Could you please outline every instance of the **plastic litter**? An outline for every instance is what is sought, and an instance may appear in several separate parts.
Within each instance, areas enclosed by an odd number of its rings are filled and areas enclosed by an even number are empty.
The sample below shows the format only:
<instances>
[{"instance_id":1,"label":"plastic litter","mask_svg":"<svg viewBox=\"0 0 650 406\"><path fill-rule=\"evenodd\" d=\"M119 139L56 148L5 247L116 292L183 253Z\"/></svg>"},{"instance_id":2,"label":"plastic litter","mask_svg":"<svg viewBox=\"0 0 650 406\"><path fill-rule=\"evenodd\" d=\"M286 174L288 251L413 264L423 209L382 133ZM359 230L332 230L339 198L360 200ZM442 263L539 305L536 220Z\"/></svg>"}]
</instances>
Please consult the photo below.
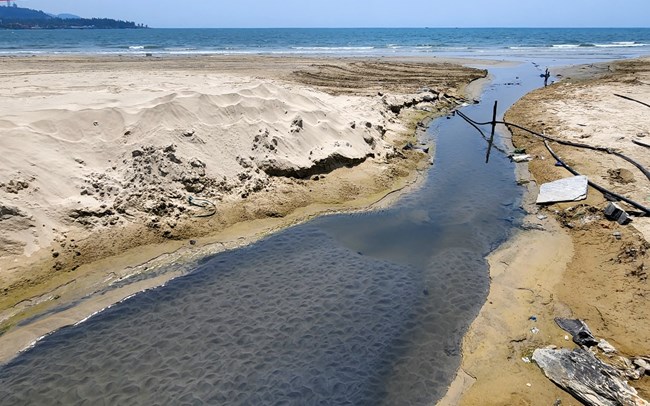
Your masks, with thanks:
<instances>
[{"instance_id":1,"label":"plastic litter","mask_svg":"<svg viewBox=\"0 0 650 406\"><path fill-rule=\"evenodd\" d=\"M589 347L597 345L599 341L595 339L592 333L584 321L577 319L555 318L555 322L559 327L568 332L573 336L573 341L577 344Z\"/></svg>"},{"instance_id":2,"label":"plastic litter","mask_svg":"<svg viewBox=\"0 0 650 406\"><path fill-rule=\"evenodd\" d=\"M608 206L605 208L604 213L609 220L616 221L620 224L623 225L627 223L631 220L628 215L626 211L622 209L619 205L613 202L609 202Z\"/></svg>"},{"instance_id":3,"label":"plastic litter","mask_svg":"<svg viewBox=\"0 0 650 406\"><path fill-rule=\"evenodd\" d=\"M515 162L519 163L522 162L527 162L531 160L532 160L532 156L527 154L522 154L524 155L514 155L510 158Z\"/></svg>"},{"instance_id":4,"label":"plastic litter","mask_svg":"<svg viewBox=\"0 0 650 406\"><path fill-rule=\"evenodd\" d=\"M600 349L606 354L610 354L615 353L617 352L616 348L604 339L600 339L600 340L597 346Z\"/></svg>"},{"instance_id":5,"label":"plastic litter","mask_svg":"<svg viewBox=\"0 0 650 406\"><path fill-rule=\"evenodd\" d=\"M575 177L566 178L540 185L540 191L536 203L539 204L583 200L587 197L588 181L587 176L573 176Z\"/></svg>"}]
</instances>

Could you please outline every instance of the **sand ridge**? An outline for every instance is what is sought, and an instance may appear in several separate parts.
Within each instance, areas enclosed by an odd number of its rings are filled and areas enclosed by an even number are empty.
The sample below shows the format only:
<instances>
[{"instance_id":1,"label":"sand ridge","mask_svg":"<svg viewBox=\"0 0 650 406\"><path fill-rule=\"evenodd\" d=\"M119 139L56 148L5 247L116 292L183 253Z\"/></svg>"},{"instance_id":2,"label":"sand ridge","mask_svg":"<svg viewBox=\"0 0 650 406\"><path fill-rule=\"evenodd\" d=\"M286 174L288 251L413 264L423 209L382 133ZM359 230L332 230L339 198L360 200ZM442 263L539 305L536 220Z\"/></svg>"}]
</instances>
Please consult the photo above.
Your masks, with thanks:
<instances>
[{"instance_id":1,"label":"sand ridge","mask_svg":"<svg viewBox=\"0 0 650 406\"><path fill-rule=\"evenodd\" d=\"M418 167L426 165L427 155L417 150L402 151L401 146L413 138L419 119L445 111L461 102L464 85L485 75L484 71L427 61L318 60L303 58L224 57L152 58L54 57L4 58L1 73L4 85L0 90L0 125L3 159L0 165L0 202L3 232L0 254L0 313L4 332L21 318L92 292L125 276L124 269L159 255L216 243L235 247L241 236L251 238L328 210L347 210L368 205L413 179ZM342 75L320 76L324 65L338 67Z\"/></svg>"}]
</instances>

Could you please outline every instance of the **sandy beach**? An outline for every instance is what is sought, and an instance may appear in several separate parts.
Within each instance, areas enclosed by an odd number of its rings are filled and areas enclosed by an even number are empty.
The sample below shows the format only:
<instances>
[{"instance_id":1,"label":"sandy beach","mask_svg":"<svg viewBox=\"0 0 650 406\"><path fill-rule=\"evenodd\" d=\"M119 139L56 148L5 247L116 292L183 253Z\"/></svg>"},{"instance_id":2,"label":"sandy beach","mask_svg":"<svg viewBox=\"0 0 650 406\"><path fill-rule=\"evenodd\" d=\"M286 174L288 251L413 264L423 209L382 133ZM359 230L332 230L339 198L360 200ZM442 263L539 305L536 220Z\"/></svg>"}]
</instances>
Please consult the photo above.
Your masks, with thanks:
<instances>
[{"instance_id":1,"label":"sandy beach","mask_svg":"<svg viewBox=\"0 0 650 406\"><path fill-rule=\"evenodd\" d=\"M17 328L17 322L90 295L138 274L153 273L164 265L187 263L193 258L245 244L271 232L323 213L366 209L416 181L419 170L429 165L430 155L416 148L402 149L409 141L417 146L417 131L425 128L421 121L445 112L474 96L466 86L487 73L436 59L372 60L251 57L49 57L5 57L0 72L4 81L0 96L3 159L0 165L0 207L3 232L0 249L0 360L5 360L47 332L75 322L142 289L161 284L184 269L132 283L77 306Z\"/></svg>"},{"instance_id":2,"label":"sandy beach","mask_svg":"<svg viewBox=\"0 0 650 406\"><path fill-rule=\"evenodd\" d=\"M525 362L537 347L573 348L577 347L554 322L555 317L580 318L586 322L597 338L605 339L618 350L614 356L602 357L611 363L621 362L617 355L631 357L650 354L650 333L648 297L650 290L647 277L649 222L647 217L635 217L631 223L624 225L606 219L602 211L608 203L600 192L589 187L587 200L542 206L534 204L540 184L571 176L565 169L555 165L555 160L538 137L514 129L513 144L534 157L530 163L518 164L518 179L529 188L524 208L529 214L524 222L527 227L490 256L491 289L488 300L466 336L463 345L463 362L459 374L443 404L484 405L549 405L553 404L576 405L582 404L548 380L536 364ZM508 111L505 120L560 139L615 149L635 159L647 169L650 165L648 149L632 141L648 142L650 122L647 106L615 95L621 95L646 103L650 100L650 60L643 59L606 64L574 67L563 70L560 82L528 94ZM650 201L650 186L644 174L626 161L605 153L574 148L553 143L552 148L572 167L595 183L647 206ZM629 382L645 400L650 398L650 381L647 377Z\"/></svg>"},{"instance_id":3,"label":"sandy beach","mask_svg":"<svg viewBox=\"0 0 650 406\"><path fill-rule=\"evenodd\" d=\"M183 266L202 256L247 244L275 231L325 213L362 210L386 204L401 191L416 184L420 171L429 166L431 155L415 148L402 149L409 142L418 147L418 131L424 131L426 120L479 96L475 91L486 71L461 67L462 60L418 59L335 59L252 57L50 57L3 57L0 73L5 83L0 90L0 126L3 156L0 168L0 362L7 360L45 333L76 322L136 292L160 284L187 271ZM534 157L530 163L517 164L517 178L527 187L525 227L489 257L491 286L489 298L463 341L463 364L443 404L548 404L579 405L578 401L549 381L535 364L522 361L535 349L550 346L575 348L553 319L558 316L584 319L597 337L607 339L623 356L650 355L647 269L650 220L636 217L626 226L605 219L602 212L607 203L602 194L590 188L586 201L540 206L534 204L540 184L571 175L559 167L539 139L515 130L512 143ZM563 69L560 82L526 95L506 114L506 120L555 137L620 150L650 168L647 151L632 140L650 143L648 107L613 94L650 101L650 59ZM552 145L569 164L597 184L650 206L650 184L637 168L611 155ZM73 307L17 327L17 323L98 292L107 292ZM648 378L631 382L643 398L650 398ZM177 271L156 273L172 263ZM119 282L122 287L104 291Z\"/></svg>"}]
</instances>

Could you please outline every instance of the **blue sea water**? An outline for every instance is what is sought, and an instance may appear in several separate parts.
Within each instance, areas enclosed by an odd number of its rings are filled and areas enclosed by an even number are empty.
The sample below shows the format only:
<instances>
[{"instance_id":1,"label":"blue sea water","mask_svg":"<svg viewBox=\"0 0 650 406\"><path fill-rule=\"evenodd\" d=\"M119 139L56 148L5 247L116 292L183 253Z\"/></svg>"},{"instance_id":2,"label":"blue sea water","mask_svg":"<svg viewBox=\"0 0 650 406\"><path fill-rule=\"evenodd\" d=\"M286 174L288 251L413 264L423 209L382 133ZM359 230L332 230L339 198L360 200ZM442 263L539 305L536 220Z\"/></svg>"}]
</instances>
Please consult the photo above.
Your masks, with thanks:
<instances>
[{"instance_id":1,"label":"blue sea water","mask_svg":"<svg viewBox=\"0 0 650 406\"><path fill-rule=\"evenodd\" d=\"M5 31L0 38L0 54L129 54L138 55L147 53L176 55L199 54L224 54L229 55L250 54L364 56L439 56L510 59L527 58L531 56L549 59L616 59L650 55L650 28L450 28L334 28L288 29L270 28L266 29L157 29L135 30L25 30Z\"/></svg>"}]
</instances>

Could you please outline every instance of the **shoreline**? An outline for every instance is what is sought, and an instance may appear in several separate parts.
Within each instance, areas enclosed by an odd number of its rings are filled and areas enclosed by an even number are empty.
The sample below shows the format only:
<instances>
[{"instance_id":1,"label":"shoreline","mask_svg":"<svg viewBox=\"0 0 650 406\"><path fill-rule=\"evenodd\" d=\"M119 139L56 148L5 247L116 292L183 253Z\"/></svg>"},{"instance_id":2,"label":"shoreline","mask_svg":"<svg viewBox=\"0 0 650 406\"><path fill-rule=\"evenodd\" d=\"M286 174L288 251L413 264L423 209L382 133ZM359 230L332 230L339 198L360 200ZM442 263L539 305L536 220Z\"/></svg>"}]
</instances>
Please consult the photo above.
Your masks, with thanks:
<instances>
[{"instance_id":1,"label":"shoreline","mask_svg":"<svg viewBox=\"0 0 650 406\"><path fill-rule=\"evenodd\" d=\"M315 201L305 206L298 206L279 216L266 216L236 221L226 228L197 237L166 239L155 239L150 243L86 263L78 263L73 269L75 277L71 278L66 275L50 284L51 288L41 289L37 295L25 296L14 308L14 313L4 310L4 330L0 337L0 361L6 362L47 334L64 326L76 323L138 292L165 284L170 279L183 275L195 260L206 255L243 246L281 229L307 221L315 216L332 213L375 209L391 202L407 189L415 188L421 172L428 164L427 155L413 152L406 161L398 162L396 176L389 177L385 187L371 187L365 192L328 203ZM432 116L436 115L435 110L401 118L393 126L392 144L398 145L414 139L414 134L418 128L417 124L425 115ZM228 65L220 69L228 69L238 64L243 68L236 76L259 75L269 68L258 66L268 58L254 57L250 58L211 58ZM271 77L271 81L283 80L291 86L303 86L298 82L286 81L285 75L298 64L300 69L323 60L302 58L273 58L282 65ZM44 60L53 63L72 63L83 69L87 65L116 62L116 58L105 58L89 62L75 58L62 58L57 56L36 61L32 58L22 58L26 68L37 74L40 68L34 65ZM377 176L368 163L364 163L353 169L340 168L324 177L340 179L353 175L356 180ZM108 287L136 277L142 273L150 274L168 265L174 265L185 262L184 268L126 285L120 288L104 291ZM52 309L67 303L79 303L72 308L52 313ZM461 92L446 87L443 91L451 97L462 97ZM339 91L322 84L308 84L332 93ZM29 325L16 328L9 327L31 318ZM421 62L441 63L439 59L427 59L416 58ZM451 65L440 66L441 72L447 72ZM45 312L47 316L33 318ZM402 62L399 58L388 63ZM191 59L202 62L201 57Z\"/></svg>"},{"instance_id":2,"label":"shoreline","mask_svg":"<svg viewBox=\"0 0 650 406\"><path fill-rule=\"evenodd\" d=\"M524 223L535 226L528 230L521 230L489 256L491 285L488 299L463 340L463 359L457 375L440 405L532 404L560 402L564 405L582 404L553 384L535 364L524 362L534 349L552 346L568 348L574 347L554 321L555 317L579 318L586 321L595 335L614 344L621 354L632 356L648 353L647 313L642 299L649 291L644 269L648 236L647 218L636 218L629 226L620 226L597 214L607 205L601 194L590 187L588 199L584 202L555 204L549 207L541 207L534 204L539 184L571 175L564 170L553 166L554 160L536 139L515 130L512 142L535 158L528 164L516 164L518 181L527 185L523 206L527 213ZM642 117L646 112L637 108L632 116L619 117L621 109L635 108L620 104L613 107L612 92L632 93L643 99L650 95L638 85L647 82L649 60L643 59L608 62L606 70L594 65L580 65L562 69L563 81L527 94L506 112L506 120L565 139L618 148L624 146L605 129L617 128L617 136L630 140L636 136L624 122L632 117ZM553 146L565 159L596 182L618 192L642 199L649 189L644 179L634 173L629 187L607 174L620 173L627 174L634 170L619 162ZM631 383L646 400L650 392L650 381L642 379ZM639 150L627 153L640 159ZM634 252L634 257L626 258L627 251ZM617 239L611 235L617 232L623 235Z\"/></svg>"}]
</instances>

